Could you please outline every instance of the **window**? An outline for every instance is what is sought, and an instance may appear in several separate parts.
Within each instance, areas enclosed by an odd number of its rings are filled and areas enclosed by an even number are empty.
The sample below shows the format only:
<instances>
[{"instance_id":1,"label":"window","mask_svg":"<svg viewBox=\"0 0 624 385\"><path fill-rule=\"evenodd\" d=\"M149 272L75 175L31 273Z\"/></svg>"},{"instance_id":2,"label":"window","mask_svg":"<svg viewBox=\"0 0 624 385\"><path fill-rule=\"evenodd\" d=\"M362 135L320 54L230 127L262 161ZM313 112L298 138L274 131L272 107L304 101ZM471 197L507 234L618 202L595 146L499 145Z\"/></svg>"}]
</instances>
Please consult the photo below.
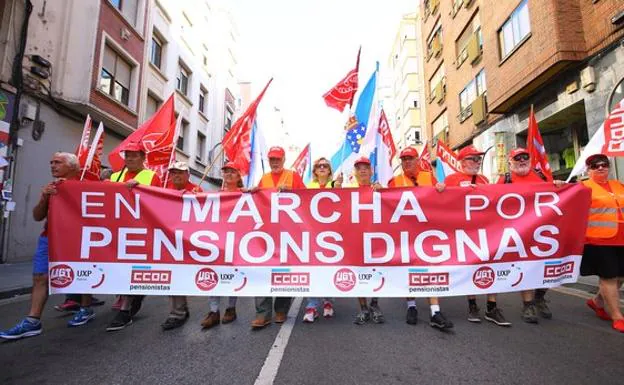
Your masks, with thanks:
<instances>
[{"instance_id":1,"label":"window","mask_svg":"<svg viewBox=\"0 0 624 385\"><path fill-rule=\"evenodd\" d=\"M232 124L233 115L233 112L229 106L227 106L226 109L226 113L224 127L224 129L227 133L230 129Z\"/></svg>"},{"instance_id":2,"label":"window","mask_svg":"<svg viewBox=\"0 0 624 385\"><path fill-rule=\"evenodd\" d=\"M440 21L438 21L434 28L432 33L427 41L427 61L433 56L438 56L442 49L442 27Z\"/></svg>"},{"instance_id":3,"label":"window","mask_svg":"<svg viewBox=\"0 0 624 385\"><path fill-rule=\"evenodd\" d=\"M205 162L206 144L206 137L203 133L199 132L198 131L197 142L196 155L196 159L201 162Z\"/></svg>"},{"instance_id":4,"label":"window","mask_svg":"<svg viewBox=\"0 0 624 385\"><path fill-rule=\"evenodd\" d=\"M181 150L181 151L185 152L185 141L184 139L188 134L189 123L187 121L183 120L181 122L181 127L177 141L176 145L177 149Z\"/></svg>"},{"instance_id":5,"label":"window","mask_svg":"<svg viewBox=\"0 0 624 385\"><path fill-rule=\"evenodd\" d=\"M445 142L445 134L448 127L448 118L446 110L444 113L437 118L432 124L432 128L435 139L433 142L434 145L437 144L437 140L438 138Z\"/></svg>"},{"instance_id":6,"label":"window","mask_svg":"<svg viewBox=\"0 0 624 385\"><path fill-rule=\"evenodd\" d=\"M163 44L161 39L160 39L153 33L151 46L150 63L151 63L158 68L161 69L162 56Z\"/></svg>"},{"instance_id":7,"label":"window","mask_svg":"<svg viewBox=\"0 0 624 385\"><path fill-rule=\"evenodd\" d=\"M485 73L482 69L472 81L461 91L459 96L460 100L460 110L463 115L459 117L461 121L463 117L464 119L463 113L468 110L468 109L476 98L486 92L486 88ZM467 112L465 117L469 116L469 112Z\"/></svg>"},{"instance_id":8,"label":"window","mask_svg":"<svg viewBox=\"0 0 624 385\"><path fill-rule=\"evenodd\" d=\"M105 44L100 80L100 89L121 103L127 106L129 103L129 94L132 66L120 56L109 46Z\"/></svg>"},{"instance_id":9,"label":"window","mask_svg":"<svg viewBox=\"0 0 624 385\"><path fill-rule=\"evenodd\" d=\"M468 54L467 50L470 42L471 44L471 39L476 39L479 49L481 49L483 45L483 39L481 29L480 18L478 12L469 23L456 42L456 54L458 59L458 63L461 64L467 58Z\"/></svg>"},{"instance_id":10,"label":"window","mask_svg":"<svg viewBox=\"0 0 624 385\"><path fill-rule=\"evenodd\" d=\"M501 59L506 57L530 34L530 21L527 0L523 0L517 8L512 13L508 20L503 25L499 31L499 40Z\"/></svg>"},{"instance_id":11,"label":"window","mask_svg":"<svg viewBox=\"0 0 624 385\"><path fill-rule=\"evenodd\" d=\"M205 106L206 102L208 98L208 92L202 87L200 87L199 100L198 110L201 112L205 114L206 113Z\"/></svg>"},{"instance_id":12,"label":"window","mask_svg":"<svg viewBox=\"0 0 624 385\"><path fill-rule=\"evenodd\" d=\"M188 70L180 63L179 66L176 81L176 89L186 96L188 95L188 91L189 77L190 75Z\"/></svg>"},{"instance_id":13,"label":"window","mask_svg":"<svg viewBox=\"0 0 624 385\"><path fill-rule=\"evenodd\" d=\"M154 97L150 94L148 94L146 104L146 118L148 118L154 115L158 109L160 105L160 101Z\"/></svg>"},{"instance_id":14,"label":"window","mask_svg":"<svg viewBox=\"0 0 624 385\"><path fill-rule=\"evenodd\" d=\"M444 65L442 65L434 74L432 78L430 79L429 84L429 89L431 93L439 83L444 80L445 76L445 72Z\"/></svg>"},{"instance_id":15,"label":"window","mask_svg":"<svg viewBox=\"0 0 624 385\"><path fill-rule=\"evenodd\" d=\"M614 110L615 106L623 99L624 99L624 79L622 79L615 88L610 98L609 103L609 113Z\"/></svg>"},{"instance_id":16,"label":"window","mask_svg":"<svg viewBox=\"0 0 624 385\"><path fill-rule=\"evenodd\" d=\"M136 25L138 8L138 0L109 0L110 3L121 12L128 21L134 26Z\"/></svg>"}]
</instances>

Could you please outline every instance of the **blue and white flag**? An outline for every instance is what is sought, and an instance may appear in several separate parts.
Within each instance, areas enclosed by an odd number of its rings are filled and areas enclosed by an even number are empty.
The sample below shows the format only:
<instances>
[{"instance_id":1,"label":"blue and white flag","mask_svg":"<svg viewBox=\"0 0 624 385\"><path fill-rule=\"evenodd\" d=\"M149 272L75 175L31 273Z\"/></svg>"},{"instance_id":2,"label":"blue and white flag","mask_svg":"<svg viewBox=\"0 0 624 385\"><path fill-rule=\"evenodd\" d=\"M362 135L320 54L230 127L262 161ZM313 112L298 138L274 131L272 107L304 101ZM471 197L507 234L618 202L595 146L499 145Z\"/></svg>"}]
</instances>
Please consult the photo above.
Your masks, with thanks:
<instances>
[{"instance_id":1,"label":"blue and white flag","mask_svg":"<svg viewBox=\"0 0 624 385\"><path fill-rule=\"evenodd\" d=\"M265 139L261 131L258 127L256 121L253 125L251 136L251 154L249 174L242 179L245 187L250 188L257 185L264 174L269 169L268 164L265 164L268 150Z\"/></svg>"}]
</instances>

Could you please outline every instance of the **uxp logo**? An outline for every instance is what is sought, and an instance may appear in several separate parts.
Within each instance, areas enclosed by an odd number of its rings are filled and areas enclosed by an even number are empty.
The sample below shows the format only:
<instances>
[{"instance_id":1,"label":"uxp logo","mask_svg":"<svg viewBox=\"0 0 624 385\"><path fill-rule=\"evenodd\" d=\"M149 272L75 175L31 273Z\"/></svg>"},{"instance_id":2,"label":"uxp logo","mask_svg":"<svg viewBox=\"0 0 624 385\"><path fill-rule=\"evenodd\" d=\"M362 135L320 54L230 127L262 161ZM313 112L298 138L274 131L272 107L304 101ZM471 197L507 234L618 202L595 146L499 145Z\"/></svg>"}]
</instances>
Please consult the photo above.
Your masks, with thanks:
<instances>
[{"instance_id":1,"label":"uxp logo","mask_svg":"<svg viewBox=\"0 0 624 385\"><path fill-rule=\"evenodd\" d=\"M134 267L131 274L131 284L171 284L171 277L172 273L171 270L153 270L149 266L145 267Z\"/></svg>"},{"instance_id":2,"label":"uxp logo","mask_svg":"<svg viewBox=\"0 0 624 385\"><path fill-rule=\"evenodd\" d=\"M342 268L337 271L334 276L334 284L337 289L344 292L348 292L354 288L357 282L356 278L356 274L351 270L347 268Z\"/></svg>"},{"instance_id":3,"label":"uxp logo","mask_svg":"<svg viewBox=\"0 0 624 385\"><path fill-rule=\"evenodd\" d=\"M426 269L410 269L408 274L409 279L408 283L410 287L427 286L447 286L450 284L449 273L447 272L430 272Z\"/></svg>"},{"instance_id":4,"label":"uxp logo","mask_svg":"<svg viewBox=\"0 0 624 385\"><path fill-rule=\"evenodd\" d=\"M203 291L209 291L215 288L219 281L218 274L213 270L209 268L203 268L197 272L195 279L196 286Z\"/></svg>"},{"instance_id":5,"label":"uxp logo","mask_svg":"<svg viewBox=\"0 0 624 385\"><path fill-rule=\"evenodd\" d=\"M55 288L64 288L68 286L73 282L74 278L74 274L73 269L69 266L64 264L60 264L55 266L50 269L49 276L50 285Z\"/></svg>"},{"instance_id":6,"label":"uxp logo","mask_svg":"<svg viewBox=\"0 0 624 385\"><path fill-rule=\"evenodd\" d=\"M574 270L574 261L567 262L563 263L560 261L556 261L552 262L547 262L544 267L544 278L553 278L560 277L567 274L571 274Z\"/></svg>"},{"instance_id":7,"label":"uxp logo","mask_svg":"<svg viewBox=\"0 0 624 385\"><path fill-rule=\"evenodd\" d=\"M494 282L495 278L495 274L493 269L487 266L485 266L476 270L473 276L473 282L475 286L481 289L486 289L492 286Z\"/></svg>"},{"instance_id":8,"label":"uxp logo","mask_svg":"<svg viewBox=\"0 0 624 385\"><path fill-rule=\"evenodd\" d=\"M310 272L293 272L288 269L273 269L271 275L271 284L274 286L309 286L310 282Z\"/></svg>"}]
</instances>

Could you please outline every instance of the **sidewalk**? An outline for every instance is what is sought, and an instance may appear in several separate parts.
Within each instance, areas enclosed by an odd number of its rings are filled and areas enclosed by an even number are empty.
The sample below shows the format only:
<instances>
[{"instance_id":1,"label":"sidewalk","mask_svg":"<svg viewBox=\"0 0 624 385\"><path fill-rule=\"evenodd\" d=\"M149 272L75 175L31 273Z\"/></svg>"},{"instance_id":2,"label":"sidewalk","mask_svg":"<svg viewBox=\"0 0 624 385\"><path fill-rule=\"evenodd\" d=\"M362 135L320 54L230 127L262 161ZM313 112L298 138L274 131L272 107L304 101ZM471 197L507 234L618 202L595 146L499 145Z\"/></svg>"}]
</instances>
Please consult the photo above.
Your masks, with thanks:
<instances>
[{"instance_id":1,"label":"sidewalk","mask_svg":"<svg viewBox=\"0 0 624 385\"><path fill-rule=\"evenodd\" d=\"M4 264L0 264L0 299L4 299L23 294L30 293L32 286L32 261L13 263Z\"/></svg>"}]
</instances>

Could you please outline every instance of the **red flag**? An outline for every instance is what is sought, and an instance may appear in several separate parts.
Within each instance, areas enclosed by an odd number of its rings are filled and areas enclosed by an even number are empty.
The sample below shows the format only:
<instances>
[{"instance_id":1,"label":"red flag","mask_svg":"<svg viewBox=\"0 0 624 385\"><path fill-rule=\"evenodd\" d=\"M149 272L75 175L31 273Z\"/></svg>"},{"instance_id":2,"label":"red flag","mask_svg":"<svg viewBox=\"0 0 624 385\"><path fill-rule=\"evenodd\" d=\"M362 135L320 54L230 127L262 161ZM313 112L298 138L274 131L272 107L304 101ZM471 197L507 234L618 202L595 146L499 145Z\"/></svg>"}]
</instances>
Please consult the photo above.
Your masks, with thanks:
<instances>
[{"instance_id":1,"label":"red flag","mask_svg":"<svg viewBox=\"0 0 624 385\"><path fill-rule=\"evenodd\" d=\"M358 52L356 63L356 67L347 74L342 80L326 93L323 96L327 106L331 107L343 112L347 104L352 105L355 94L358 88L358 78L359 64L361 48Z\"/></svg>"},{"instance_id":2,"label":"red flag","mask_svg":"<svg viewBox=\"0 0 624 385\"><path fill-rule=\"evenodd\" d=\"M158 172L160 170L167 167L170 158L175 146L174 142L176 121L174 106L174 94L162 105L154 115L140 126L109 154L109 161L113 170L118 171L122 169L124 165L121 149L129 142L139 143L143 148L146 154L146 166Z\"/></svg>"},{"instance_id":3,"label":"red flag","mask_svg":"<svg viewBox=\"0 0 624 385\"><path fill-rule=\"evenodd\" d=\"M263 96L273 79L270 79L258 97L251 103L247 109L224 136L222 142L224 152L228 160L234 162L239 168L241 175L247 175L249 171L251 159L251 134L256 117L256 110Z\"/></svg>"},{"instance_id":4,"label":"red flag","mask_svg":"<svg viewBox=\"0 0 624 385\"><path fill-rule=\"evenodd\" d=\"M87 115L83 128L83 130L80 142L76 150L76 156L79 158L81 167L84 166L83 157L85 161L88 152L89 146L90 133L92 126L92 120L90 116L91 115Z\"/></svg>"},{"instance_id":5,"label":"red flag","mask_svg":"<svg viewBox=\"0 0 624 385\"><path fill-rule=\"evenodd\" d=\"M390 164L392 164L392 161L397 151L387 119L387 118L383 109L381 111L378 129L378 131L384 143L390 152L389 157Z\"/></svg>"},{"instance_id":6,"label":"red flag","mask_svg":"<svg viewBox=\"0 0 624 385\"><path fill-rule=\"evenodd\" d=\"M90 164L89 168L85 170L85 165L87 161L88 151L84 157L85 163L82 163L82 157L81 160L81 175L83 175L83 179L95 181L100 181L101 163L101 159L103 151L103 143L104 135L103 130L100 135L97 143L92 143L91 146L96 146L93 157Z\"/></svg>"},{"instance_id":7,"label":"red flag","mask_svg":"<svg viewBox=\"0 0 624 385\"><path fill-rule=\"evenodd\" d=\"M427 171L432 172L433 170L431 164L431 156L429 148L429 144L427 141L419 157L419 168L424 171Z\"/></svg>"},{"instance_id":8,"label":"red flag","mask_svg":"<svg viewBox=\"0 0 624 385\"><path fill-rule=\"evenodd\" d=\"M621 100L609 114L605 120L602 128L604 132L604 144L601 153L602 153L608 156L624 156L624 100Z\"/></svg>"},{"instance_id":9,"label":"red flag","mask_svg":"<svg viewBox=\"0 0 624 385\"><path fill-rule=\"evenodd\" d=\"M549 165L545 148L534 113L533 106L531 108L529 119L527 145L527 150L529 153L531 161L531 167L540 170L545 175L548 181L552 181L553 179L552 172Z\"/></svg>"},{"instance_id":10,"label":"red flag","mask_svg":"<svg viewBox=\"0 0 624 385\"><path fill-rule=\"evenodd\" d=\"M310 167L311 156L310 149L310 144L307 144L301 152L293 163L292 168L304 179L304 174L307 168Z\"/></svg>"}]
</instances>

